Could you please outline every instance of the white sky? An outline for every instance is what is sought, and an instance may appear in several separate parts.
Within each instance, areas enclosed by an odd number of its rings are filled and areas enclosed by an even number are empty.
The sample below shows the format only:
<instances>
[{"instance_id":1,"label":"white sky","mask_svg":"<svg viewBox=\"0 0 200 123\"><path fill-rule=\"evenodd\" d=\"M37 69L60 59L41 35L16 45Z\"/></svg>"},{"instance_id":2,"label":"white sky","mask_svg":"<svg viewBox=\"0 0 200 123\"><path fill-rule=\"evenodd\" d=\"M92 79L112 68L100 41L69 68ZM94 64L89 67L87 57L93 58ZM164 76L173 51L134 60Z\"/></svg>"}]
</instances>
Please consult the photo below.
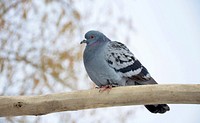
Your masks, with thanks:
<instances>
[{"instance_id":1,"label":"white sky","mask_svg":"<svg viewBox=\"0 0 200 123\"><path fill-rule=\"evenodd\" d=\"M153 77L160 83L188 83L186 84L199 83L200 81L200 26L200 13L199 8L200 2L191 1L183 0L167 0L153 0L147 1L136 1L132 2L130 9L132 10L131 16L133 17L135 23L134 24L136 28L137 32L133 37L134 40L138 40L133 43L129 47L132 51L136 50L136 55L140 60L148 69ZM199 123L200 119L199 115L200 109L200 105L170 105L171 111L163 115L153 115L144 110L137 111L137 116L133 120L129 120L129 122L144 123L167 123L171 122L176 123Z\"/></svg>"}]
</instances>

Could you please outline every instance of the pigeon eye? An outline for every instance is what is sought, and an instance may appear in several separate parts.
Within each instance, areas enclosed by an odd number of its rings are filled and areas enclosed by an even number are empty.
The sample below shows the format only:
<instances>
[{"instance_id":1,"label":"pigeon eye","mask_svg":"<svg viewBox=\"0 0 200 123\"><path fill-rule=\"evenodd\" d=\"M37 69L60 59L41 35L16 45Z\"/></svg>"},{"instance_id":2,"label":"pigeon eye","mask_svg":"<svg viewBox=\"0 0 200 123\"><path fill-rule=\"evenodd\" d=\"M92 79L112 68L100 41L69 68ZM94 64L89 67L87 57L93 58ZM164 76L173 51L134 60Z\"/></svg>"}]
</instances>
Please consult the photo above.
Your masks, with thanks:
<instances>
[{"instance_id":1,"label":"pigeon eye","mask_svg":"<svg viewBox=\"0 0 200 123\"><path fill-rule=\"evenodd\" d=\"M91 34L90 39L93 39L95 37L92 35Z\"/></svg>"}]
</instances>

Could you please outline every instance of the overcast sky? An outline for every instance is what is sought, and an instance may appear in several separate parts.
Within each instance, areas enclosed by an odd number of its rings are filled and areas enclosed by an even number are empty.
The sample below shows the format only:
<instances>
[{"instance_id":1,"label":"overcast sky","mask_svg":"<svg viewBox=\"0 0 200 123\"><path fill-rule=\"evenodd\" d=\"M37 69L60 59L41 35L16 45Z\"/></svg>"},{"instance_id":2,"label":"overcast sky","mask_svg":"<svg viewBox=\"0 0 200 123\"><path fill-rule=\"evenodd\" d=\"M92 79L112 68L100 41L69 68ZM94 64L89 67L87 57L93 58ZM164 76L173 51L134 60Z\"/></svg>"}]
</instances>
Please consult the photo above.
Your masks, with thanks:
<instances>
[{"instance_id":1,"label":"overcast sky","mask_svg":"<svg viewBox=\"0 0 200 123\"><path fill-rule=\"evenodd\" d=\"M200 81L200 7L200 2L192 0L191 1L185 0L150 0L152 1L147 0L145 1L135 1L132 5L131 9L133 10L131 15L134 19L134 24L136 27L137 33L133 35L133 40L137 40L138 43L131 43L131 51L136 50L136 54L142 62L148 69L153 77L160 83L172 83L182 83L186 84L199 83ZM170 105L171 111L163 115L153 115L143 110L139 110L136 117L133 121L144 123L167 123L171 122L178 123L199 123L200 119L199 115L200 111L200 105Z\"/></svg>"}]
</instances>

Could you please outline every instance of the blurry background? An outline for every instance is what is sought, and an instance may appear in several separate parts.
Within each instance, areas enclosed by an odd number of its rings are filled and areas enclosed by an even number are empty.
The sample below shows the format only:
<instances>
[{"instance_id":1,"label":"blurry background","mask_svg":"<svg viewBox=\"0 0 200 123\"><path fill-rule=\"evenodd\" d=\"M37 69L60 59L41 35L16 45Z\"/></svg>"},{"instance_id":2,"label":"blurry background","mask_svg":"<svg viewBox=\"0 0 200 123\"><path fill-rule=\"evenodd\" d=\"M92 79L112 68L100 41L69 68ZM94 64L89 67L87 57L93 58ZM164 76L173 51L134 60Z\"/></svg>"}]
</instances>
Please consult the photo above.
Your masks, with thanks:
<instances>
[{"instance_id":1,"label":"blurry background","mask_svg":"<svg viewBox=\"0 0 200 123\"><path fill-rule=\"evenodd\" d=\"M124 1L116 0L103 0L99 1L95 0L6 0L0 0L0 95L34 95L64 92L78 90L90 89L95 86L88 77L85 71L82 61L82 53L85 47L79 44L87 31L92 29L101 31L112 40L116 40L126 44L128 47L143 64L157 81L161 84L173 84L181 83L185 84L200 83L200 2L195 0L145 0L147 1L129 0ZM200 105L170 105L171 111L163 115L150 113L142 106L135 106L115 107L56 113L40 116L24 116L0 118L0 123L9 122L7 123L18 122L24 123L29 122L39 123L46 122L57 122L62 123L66 122L79 123L106 123L110 122L121 123L167 123L171 122L192 123L199 123L200 119L199 115L200 109Z\"/></svg>"}]
</instances>

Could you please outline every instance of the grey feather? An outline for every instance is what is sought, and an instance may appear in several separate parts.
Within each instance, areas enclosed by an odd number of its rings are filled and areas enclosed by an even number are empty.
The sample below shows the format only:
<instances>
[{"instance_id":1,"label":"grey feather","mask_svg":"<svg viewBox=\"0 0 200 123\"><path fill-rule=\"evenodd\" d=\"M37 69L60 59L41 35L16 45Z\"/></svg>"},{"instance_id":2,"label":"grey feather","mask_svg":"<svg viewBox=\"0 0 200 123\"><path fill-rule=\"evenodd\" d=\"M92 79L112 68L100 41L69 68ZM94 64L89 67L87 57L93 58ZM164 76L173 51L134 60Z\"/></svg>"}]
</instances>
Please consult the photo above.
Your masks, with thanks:
<instances>
[{"instance_id":1,"label":"grey feather","mask_svg":"<svg viewBox=\"0 0 200 123\"><path fill-rule=\"evenodd\" d=\"M150 75L146 68L137 60L133 54L125 45L121 43L116 41L112 41L108 38L102 33L98 31L90 31L85 34L85 36L86 40L84 40L80 43L86 43L87 45L84 52L83 58L85 67L88 74L91 79L97 86L101 87L107 85L118 86L139 85L153 84L157 84L157 83ZM157 105L145 105L145 106L150 112L155 113L164 113L169 110L169 106L165 104L159 104Z\"/></svg>"}]
</instances>

